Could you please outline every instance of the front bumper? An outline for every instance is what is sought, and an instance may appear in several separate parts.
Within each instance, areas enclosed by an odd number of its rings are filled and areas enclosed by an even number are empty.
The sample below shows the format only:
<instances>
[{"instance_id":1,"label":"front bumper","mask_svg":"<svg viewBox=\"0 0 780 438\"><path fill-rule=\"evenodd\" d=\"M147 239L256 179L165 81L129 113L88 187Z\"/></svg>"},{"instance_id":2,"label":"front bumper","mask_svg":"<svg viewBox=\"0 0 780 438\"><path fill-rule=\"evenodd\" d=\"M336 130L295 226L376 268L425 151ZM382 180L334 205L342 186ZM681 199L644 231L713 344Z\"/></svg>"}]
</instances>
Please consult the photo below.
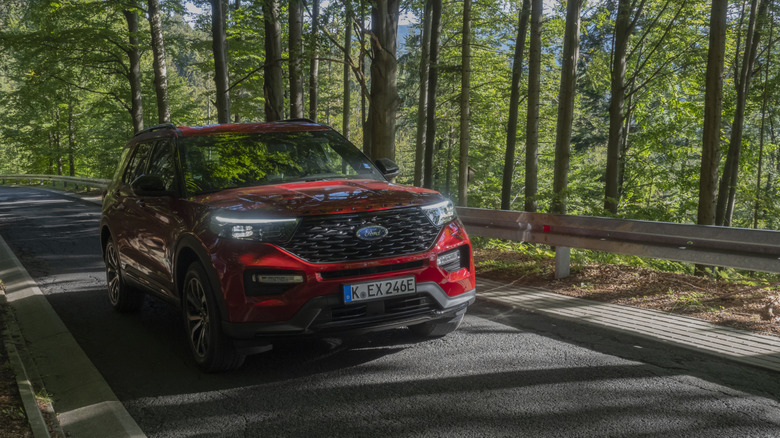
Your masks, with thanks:
<instances>
[{"instance_id":1,"label":"front bumper","mask_svg":"<svg viewBox=\"0 0 780 438\"><path fill-rule=\"evenodd\" d=\"M436 282L422 282L417 284L417 293L413 295L405 295L394 298L345 305L337 295L320 296L311 299L289 320L281 322L257 323L242 323L222 322L222 330L229 337L240 340L253 340L269 342L293 338L323 336L349 333L354 334L413 325L432 320L448 318L465 313L467 307L475 301L476 293L475 289L450 297Z\"/></svg>"}]
</instances>

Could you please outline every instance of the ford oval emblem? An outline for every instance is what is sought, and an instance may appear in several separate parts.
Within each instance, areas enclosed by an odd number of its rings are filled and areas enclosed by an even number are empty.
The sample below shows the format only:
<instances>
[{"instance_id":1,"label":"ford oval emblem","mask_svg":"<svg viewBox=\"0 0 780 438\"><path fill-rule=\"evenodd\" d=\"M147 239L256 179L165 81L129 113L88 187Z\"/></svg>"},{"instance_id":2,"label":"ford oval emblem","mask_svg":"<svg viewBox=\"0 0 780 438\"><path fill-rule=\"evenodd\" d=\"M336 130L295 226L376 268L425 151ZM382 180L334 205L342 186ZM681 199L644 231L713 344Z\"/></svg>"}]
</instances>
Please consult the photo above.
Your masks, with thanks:
<instances>
[{"instance_id":1,"label":"ford oval emblem","mask_svg":"<svg viewBox=\"0 0 780 438\"><path fill-rule=\"evenodd\" d=\"M371 241L380 239L384 237L388 234L388 230L384 227L376 225L369 225L371 226L366 226L357 230L356 235L359 239L364 240Z\"/></svg>"}]
</instances>

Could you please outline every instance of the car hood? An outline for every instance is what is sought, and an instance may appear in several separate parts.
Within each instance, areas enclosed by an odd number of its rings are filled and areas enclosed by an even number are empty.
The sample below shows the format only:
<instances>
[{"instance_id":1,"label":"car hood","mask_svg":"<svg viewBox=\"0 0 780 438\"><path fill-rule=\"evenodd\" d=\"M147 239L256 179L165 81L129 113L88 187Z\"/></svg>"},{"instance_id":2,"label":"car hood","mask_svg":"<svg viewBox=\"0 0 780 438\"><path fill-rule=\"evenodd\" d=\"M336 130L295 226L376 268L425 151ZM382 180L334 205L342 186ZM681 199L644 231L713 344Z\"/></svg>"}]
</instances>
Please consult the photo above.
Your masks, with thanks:
<instances>
[{"instance_id":1,"label":"car hood","mask_svg":"<svg viewBox=\"0 0 780 438\"><path fill-rule=\"evenodd\" d=\"M445 200L442 195L432 190L398 185L380 181L379 180L338 180L296 183L229 189L216 193L197 196L194 200L214 208L223 209L237 212L244 211L275 217L292 217L327 214L339 214L429 204Z\"/></svg>"}]
</instances>

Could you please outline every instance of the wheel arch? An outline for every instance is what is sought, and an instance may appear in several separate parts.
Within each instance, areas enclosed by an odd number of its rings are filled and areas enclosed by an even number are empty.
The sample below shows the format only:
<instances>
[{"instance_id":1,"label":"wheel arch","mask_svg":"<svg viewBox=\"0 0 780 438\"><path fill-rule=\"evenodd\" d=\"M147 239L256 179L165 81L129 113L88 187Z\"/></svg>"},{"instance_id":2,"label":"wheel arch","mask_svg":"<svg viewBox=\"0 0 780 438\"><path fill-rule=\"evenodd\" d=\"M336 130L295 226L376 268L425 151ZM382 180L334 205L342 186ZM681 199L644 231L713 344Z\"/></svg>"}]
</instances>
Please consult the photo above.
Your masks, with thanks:
<instances>
[{"instance_id":1,"label":"wheel arch","mask_svg":"<svg viewBox=\"0 0 780 438\"><path fill-rule=\"evenodd\" d=\"M173 266L174 284L176 298L181 302L181 292L186 274L190 265L194 262L200 263L208 276L208 280L214 293L214 297L220 312L223 321L228 321L228 314L224 296L217 272L206 250L200 240L191 235L186 235L181 238L177 244Z\"/></svg>"}]
</instances>

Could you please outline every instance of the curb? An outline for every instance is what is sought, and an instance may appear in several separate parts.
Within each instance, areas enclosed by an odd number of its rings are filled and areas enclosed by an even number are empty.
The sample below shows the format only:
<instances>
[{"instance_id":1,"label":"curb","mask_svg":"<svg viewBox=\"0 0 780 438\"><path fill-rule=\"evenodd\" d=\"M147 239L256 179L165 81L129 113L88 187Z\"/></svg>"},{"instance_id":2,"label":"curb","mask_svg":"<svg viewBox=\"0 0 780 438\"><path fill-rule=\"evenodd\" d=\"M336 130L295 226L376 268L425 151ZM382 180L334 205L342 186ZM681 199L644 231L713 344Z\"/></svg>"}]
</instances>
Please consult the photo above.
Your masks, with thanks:
<instances>
[{"instance_id":1,"label":"curb","mask_svg":"<svg viewBox=\"0 0 780 438\"><path fill-rule=\"evenodd\" d=\"M59 436L86 437L146 437L143 432L118 399L102 376L86 355L30 276L0 236L0 272L6 287L5 297L9 306L7 313L13 313L16 318L9 318L9 322L18 329L18 341L8 350L16 352L22 367L16 376L20 382L20 392L26 391L25 397L32 396L32 408L28 408L28 401L24 402L29 418L39 412L30 378L41 381L53 399L53 407L60 426ZM36 438L49 437L49 432L39 435L32 422L38 422L37 418L31 421ZM68 358L67 364L63 359Z\"/></svg>"}]
</instances>

